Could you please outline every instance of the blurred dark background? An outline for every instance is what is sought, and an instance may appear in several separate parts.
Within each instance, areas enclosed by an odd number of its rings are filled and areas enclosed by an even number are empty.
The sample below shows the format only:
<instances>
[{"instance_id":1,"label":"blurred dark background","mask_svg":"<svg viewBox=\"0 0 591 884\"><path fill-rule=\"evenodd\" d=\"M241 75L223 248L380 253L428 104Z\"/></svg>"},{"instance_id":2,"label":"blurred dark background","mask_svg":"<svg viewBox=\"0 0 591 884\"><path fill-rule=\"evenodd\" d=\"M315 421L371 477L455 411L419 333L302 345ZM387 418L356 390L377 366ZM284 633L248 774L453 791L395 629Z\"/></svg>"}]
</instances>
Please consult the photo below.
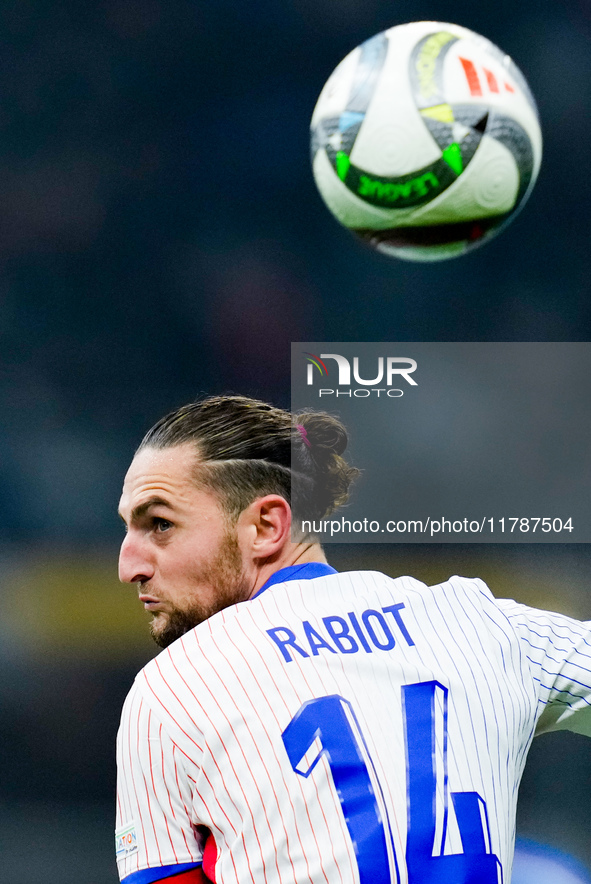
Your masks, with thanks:
<instances>
[{"instance_id":1,"label":"blurred dark background","mask_svg":"<svg viewBox=\"0 0 591 884\"><path fill-rule=\"evenodd\" d=\"M104 0L89 4L16 0L0 4L0 490L2 496L0 658L0 856L6 884L113 884L116 880L113 844L115 735L121 703L138 668L154 654L134 591L117 585L116 562L121 530L115 513L123 475L142 433L163 413L203 393L242 391L288 407L290 340L587 340L591 326L590 274L591 6L588 0L558 0L550 6L537 3L400 0L299 0L245 3L213 0ZM361 41L394 24L426 18L457 22L485 35L516 59L537 97L546 144L541 176L528 205L507 231L480 251L441 265L406 265L365 250L332 220L315 190L309 165L308 124L320 88L341 58ZM369 566L434 581L458 572L487 579L495 593L591 619L591 556L587 546L330 548L336 567ZM581 737L543 736L533 750L521 794L518 833L573 853L590 867L591 745Z\"/></svg>"}]
</instances>

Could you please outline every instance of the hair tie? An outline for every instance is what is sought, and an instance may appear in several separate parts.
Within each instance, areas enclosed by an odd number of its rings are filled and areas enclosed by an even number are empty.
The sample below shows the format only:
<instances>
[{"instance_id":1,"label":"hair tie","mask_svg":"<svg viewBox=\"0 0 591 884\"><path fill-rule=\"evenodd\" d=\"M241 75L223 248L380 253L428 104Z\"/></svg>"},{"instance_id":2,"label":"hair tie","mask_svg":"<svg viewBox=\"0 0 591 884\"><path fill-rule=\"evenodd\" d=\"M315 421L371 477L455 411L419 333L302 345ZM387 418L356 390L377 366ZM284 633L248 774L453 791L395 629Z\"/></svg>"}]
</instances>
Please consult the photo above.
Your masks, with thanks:
<instances>
[{"instance_id":1,"label":"hair tie","mask_svg":"<svg viewBox=\"0 0 591 884\"><path fill-rule=\"evenodd\" d=\"M307 447L311 449L311 444L308 438L306 429L303 425L299 424L295 426L299 432L302 440Z\"/></svg>"}]
</instances>

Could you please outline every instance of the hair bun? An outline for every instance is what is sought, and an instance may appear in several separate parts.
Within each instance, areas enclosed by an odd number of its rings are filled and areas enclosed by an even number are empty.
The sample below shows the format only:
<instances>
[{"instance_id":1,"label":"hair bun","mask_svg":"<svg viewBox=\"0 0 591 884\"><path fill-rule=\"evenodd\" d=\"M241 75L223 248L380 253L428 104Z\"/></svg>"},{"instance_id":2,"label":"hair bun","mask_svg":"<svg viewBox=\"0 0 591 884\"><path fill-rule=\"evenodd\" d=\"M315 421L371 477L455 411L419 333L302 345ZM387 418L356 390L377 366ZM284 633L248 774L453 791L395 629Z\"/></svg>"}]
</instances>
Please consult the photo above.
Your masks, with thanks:
<instances>
[{"instance_id":1,"label":"hair bun","mask_svg":"<svg viewBox=\"0 0 591 884\"><path fill-rule=\"evenodd\" d=\"M349 466L342 456L348 444L348 436L345 428L338 418L325 412L302 412L294 416L294 423L303 444L294 446L294 455L298 468L297 472L309 476L312 482L303 484L297 496L301 516L313 518L326 516L347 501L350 483L360 474L357 469ZM294 477L296 484L298 479Z\"/></svg>"}]
</instances>

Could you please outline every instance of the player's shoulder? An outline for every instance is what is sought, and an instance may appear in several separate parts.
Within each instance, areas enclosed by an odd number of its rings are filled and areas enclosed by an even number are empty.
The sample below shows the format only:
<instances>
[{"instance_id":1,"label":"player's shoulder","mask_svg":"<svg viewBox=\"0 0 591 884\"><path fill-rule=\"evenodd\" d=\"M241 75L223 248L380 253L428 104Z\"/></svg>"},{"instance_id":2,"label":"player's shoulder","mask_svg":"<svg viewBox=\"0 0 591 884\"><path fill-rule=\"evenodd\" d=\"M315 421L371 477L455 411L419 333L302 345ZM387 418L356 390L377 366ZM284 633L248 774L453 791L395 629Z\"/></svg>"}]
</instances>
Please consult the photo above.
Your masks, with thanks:
<instances>
[{"instance_id":1,"label":"player's shoulder","mask_svg":"<svg viewBox=\"0 0 591 884\"><path fill-rule=\"evenodd\" d=\"M485 581L478 577L470 577L458 575L452 575L448 579L438 583L429 584L409 575L391 577L380 572L365 571L340 574L342 578L350 577L354 583L362 583L389 586L395 591L413 594L425 595L466 596L480 597L484 600L495 602L495 597Z\"/></svg>"},{"instance_id":2,"label":"player's shoulder","mask_svg":"<svg viewBox=\"0 0 591 884\"><path fill-rule=\"evenodd\" d=\"M432 591L441 593L450 592L481 594L488 598L494 598L493 594L487 585L481 578L456 575L452 575L448 579L436 584L428 584L410 575L404 575L393 577L378 571L366 570L360 571L342 572L330 576L341 584L349 583L356 586L361 585L370 586L388 586L400 591L423 593Z\"/></svg>"},{"instance_id":3,"label":"player's shoulder","mask_svg":"<svg viewBox=\"0 0 591 884\"><path fill-rule=\"evenodd\" d=\"M480 596L486 599L494 600L495 598L491 590L488 586L485 581L478 577L469 577L458 575L453 575L445 581L430 588L455 593L464 593L469 595Z\"/></svg>"},{"instance_id":4,"label":"player's shoulder","mask_svg":"<svg viewBox=\"0 0 591 884\"><path fill-rule=\"evenodd\" d=\"M199 642L193 629L160 652L139 671L126 701L127 716L135 714L133 706L143 710L143 714L152 716L163 734L177 744L193 758L199 750L199 736L202 718L197 714L203 705L203 698L211 694L211 679L217 665L210 651L200 647L204 641Z\"/></svg>"},{"instance_id":5,"label":"player's shoulder","mask_svg":"<svg viewBox=\"0 0 591 884\"><path fill-rule=\"evenodd\" d=\"M486 610L498 609L497 599L485 581L478 577L469 577L458 575L453 575L443 582L429 586L427 590L435 597L444 596L452 604L464 605L468 604L472 607L482 608Z\"/></svg>"}]
</instances>

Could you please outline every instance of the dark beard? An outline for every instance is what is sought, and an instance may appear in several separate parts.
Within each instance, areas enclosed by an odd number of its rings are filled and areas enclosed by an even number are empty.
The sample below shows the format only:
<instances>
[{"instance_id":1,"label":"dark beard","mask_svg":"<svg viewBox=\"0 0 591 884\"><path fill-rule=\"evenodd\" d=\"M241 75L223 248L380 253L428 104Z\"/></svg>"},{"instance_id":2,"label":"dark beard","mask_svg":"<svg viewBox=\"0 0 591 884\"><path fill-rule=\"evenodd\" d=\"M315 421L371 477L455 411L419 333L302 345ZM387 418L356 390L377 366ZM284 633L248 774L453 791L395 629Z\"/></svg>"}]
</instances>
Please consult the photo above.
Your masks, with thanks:
<instances>
[{"instance_id":1,"label":"dark beard","mask_svg":"<svg viewBox=\"0 0 591 884\"><path fill-rule=\"evenodd\" d=\"M167 617L164 627L158 628L158 618L154 618L150 624L151 636L159 647L165 648L199 624L223 609L246 599L250 593L242 573L242 559L235 535L228 532L221 544L216 559L199 576L205 582L216 588L216 597L213 603L206 605L196 602L186 609L174 608Z\"/></svg>"},{"instance_id":2,"label":"dark beard","mask_svg":"<svg viewBox=\"0 0 591 884\"><path fill-rule=\"evenodd\" d=\"M156 628L157 619L153 619L150 625L151 636L160 648L165 648L203 621L208 618L200 615L201 613L192 609L184 611L176 608L167 616L166 625L160 629Z\"/></svg>"}]
</instances>

